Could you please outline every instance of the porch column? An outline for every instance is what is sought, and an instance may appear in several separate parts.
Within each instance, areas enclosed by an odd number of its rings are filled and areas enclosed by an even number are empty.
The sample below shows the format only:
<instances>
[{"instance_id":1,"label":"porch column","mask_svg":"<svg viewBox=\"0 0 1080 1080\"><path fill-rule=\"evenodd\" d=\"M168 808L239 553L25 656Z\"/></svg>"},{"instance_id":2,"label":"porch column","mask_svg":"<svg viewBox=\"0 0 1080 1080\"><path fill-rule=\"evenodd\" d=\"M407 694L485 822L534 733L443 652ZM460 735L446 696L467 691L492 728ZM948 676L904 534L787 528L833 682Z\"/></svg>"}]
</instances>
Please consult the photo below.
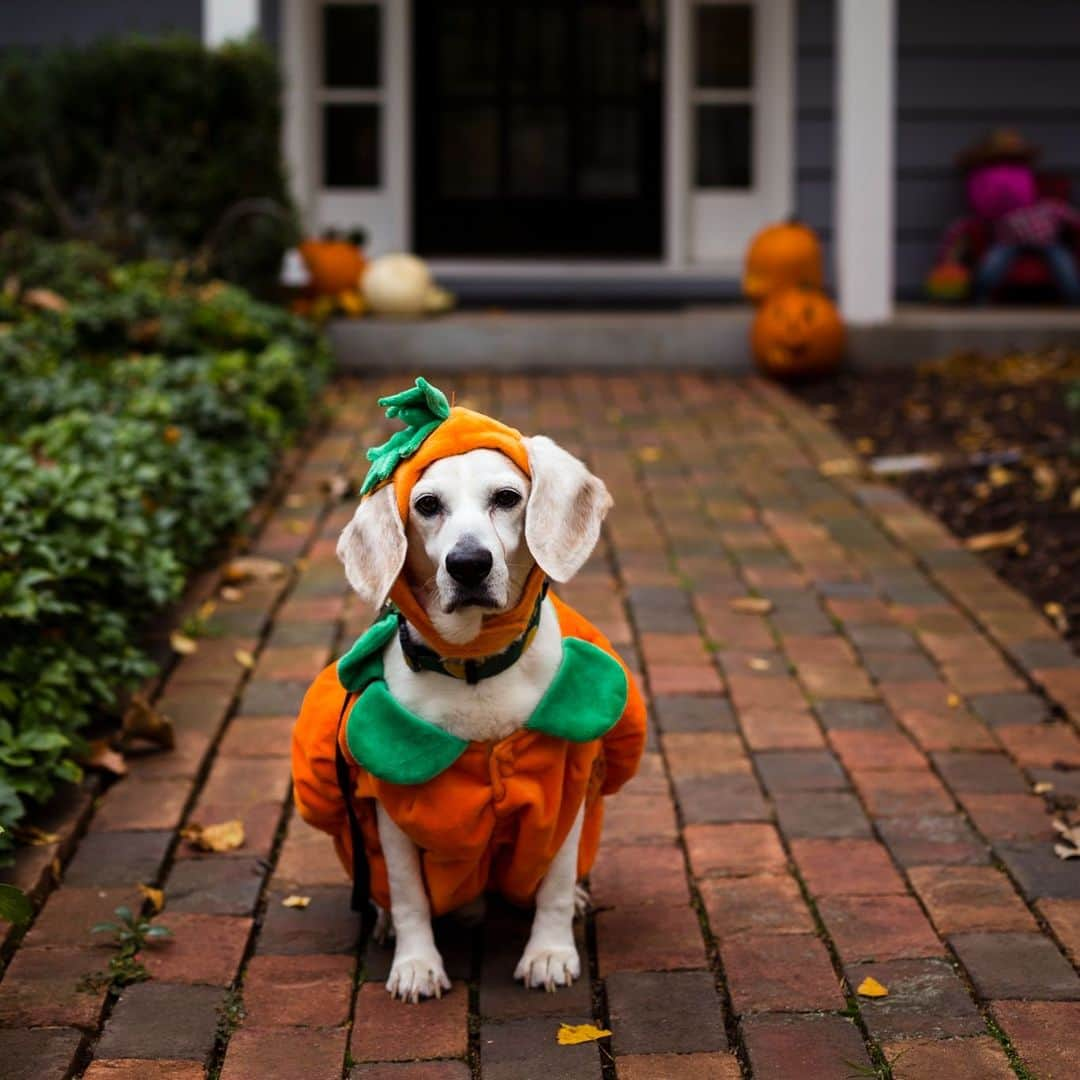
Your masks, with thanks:
<instances>
[{"instance_id":1,"label":"porch column","mask_svg":"<svg viewBox=\"0 0 1080 1080\"><path fill-rule=\"evenodd\" d=\"M207 46L215 47L227 41L244 38L257 30L259 25L259 0L203 0L203 41Z\"/></svg>"},{"instance_id":2,"label":"porch column","mask_svg":"<svg viewBox=\"0 0 1080 1080\"><path fill-rule=\"evenodd\" d=\"M840 307L844 318L854 324L874 323L890 319L893 309L894 273L894 213L895 71L897 0L838 0L836 26L836 116L834 208L835 259Z\"/></svg>"}]
</instances>

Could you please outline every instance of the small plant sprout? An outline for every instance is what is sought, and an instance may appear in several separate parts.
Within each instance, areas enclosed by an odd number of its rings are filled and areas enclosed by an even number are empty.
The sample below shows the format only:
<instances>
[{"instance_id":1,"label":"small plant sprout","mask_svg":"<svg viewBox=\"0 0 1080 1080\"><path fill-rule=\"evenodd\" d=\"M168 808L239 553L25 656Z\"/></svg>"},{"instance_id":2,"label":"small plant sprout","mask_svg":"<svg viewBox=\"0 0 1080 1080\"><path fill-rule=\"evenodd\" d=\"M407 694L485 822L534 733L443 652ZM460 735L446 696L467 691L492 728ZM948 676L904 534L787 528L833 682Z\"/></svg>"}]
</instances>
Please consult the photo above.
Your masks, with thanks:
<instances>
[{"instance_id":1,"label":"small plant sprout","mask_svg":"<svg viewBox=\"0 0 1080 1080\"><path fill-rule=\"evenodd\" d=\"M149 978L149 973L139 959L139 954L149 944L172 936L170 929L160 925L155 925L149 920L133 912L129 907L122 905L113 910L117 921L101 922L91 927L91 933L106 933L112 935L112 946L117 950L109 960L107 972L90 980L96 985L109 985L115 988L123 987Z\"/></svg>"}]
</instances>

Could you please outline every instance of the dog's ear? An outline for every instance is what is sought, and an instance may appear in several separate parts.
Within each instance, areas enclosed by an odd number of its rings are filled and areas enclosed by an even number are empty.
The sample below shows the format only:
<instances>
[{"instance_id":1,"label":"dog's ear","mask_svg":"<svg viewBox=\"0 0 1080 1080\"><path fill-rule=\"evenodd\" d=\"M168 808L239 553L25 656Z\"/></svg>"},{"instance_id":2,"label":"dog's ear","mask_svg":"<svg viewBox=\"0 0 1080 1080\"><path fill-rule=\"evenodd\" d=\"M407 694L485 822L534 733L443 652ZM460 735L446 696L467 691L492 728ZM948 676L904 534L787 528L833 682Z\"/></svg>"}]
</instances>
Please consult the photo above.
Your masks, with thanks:
<instances>
[{"instance_id":1,"label":"dog's ear","mask_svg":"<svg viewBox=\"0 0 1080 1080\"><path fill-rule=\"evenodd\" d=\"M364 604L374 611L381 607L404 564L407 546L405 531L400 516L393 484L388 484L360 502L352 520L342 531L337 546L337 554L343 563L347 579Z\"/></svg>"},{"instance_id":2,"label":"dog's ear","mask_svg":"<svg viewBox=\"0 0 1080 1080\"><path fill-rule=\"evenodd\" d=\"M525 439L531 474L531 490L525 516L525 539L530 552L547 576L558 582L564 582L573 577L589 557L597 542L603 520L613 501L604 483L580 461L544 435Z\"/></svg>"}]
</instances>

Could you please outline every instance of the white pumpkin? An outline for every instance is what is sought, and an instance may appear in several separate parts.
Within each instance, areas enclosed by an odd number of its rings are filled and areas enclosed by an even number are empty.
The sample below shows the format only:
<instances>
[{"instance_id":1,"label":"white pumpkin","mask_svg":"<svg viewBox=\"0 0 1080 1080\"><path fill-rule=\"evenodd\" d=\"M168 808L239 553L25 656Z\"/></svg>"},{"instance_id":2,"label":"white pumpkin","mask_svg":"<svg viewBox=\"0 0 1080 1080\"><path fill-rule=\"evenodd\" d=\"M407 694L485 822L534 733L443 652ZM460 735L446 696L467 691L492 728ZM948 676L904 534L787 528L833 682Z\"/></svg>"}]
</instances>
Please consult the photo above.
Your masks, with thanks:
<instances>
[{"instance_id":1,"label":"white pumpkin","mask_svg":"<svg viewBox=\"0 0 1080 1080\"><path fill-rule=\"evenodd\" d=\"M369 309L375 314L420 315L429 310L429 295L433 288L432 276L425 262L414 255L398 253L380 256L372 261L362 277L362 290Z\"/></svg>"}]
</instances>

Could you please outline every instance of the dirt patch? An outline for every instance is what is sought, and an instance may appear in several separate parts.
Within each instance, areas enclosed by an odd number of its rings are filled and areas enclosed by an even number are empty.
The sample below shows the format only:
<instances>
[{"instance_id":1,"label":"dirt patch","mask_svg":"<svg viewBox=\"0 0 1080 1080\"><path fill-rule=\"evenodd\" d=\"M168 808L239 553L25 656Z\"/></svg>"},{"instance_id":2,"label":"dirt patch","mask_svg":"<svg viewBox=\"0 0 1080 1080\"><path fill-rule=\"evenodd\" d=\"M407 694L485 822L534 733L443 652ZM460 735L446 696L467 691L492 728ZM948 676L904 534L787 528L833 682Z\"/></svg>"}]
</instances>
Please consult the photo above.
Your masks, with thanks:
<instances>
[{"instance_id":1,"label":"dirt patch","mask_svg":"<svg viewBox=\"0 0 1080 1080\"><path fill-rule=\"evenodd\" d=\"M963 539L982 537L993 546L979 554L1006 580L1030 598L1080 651L1080 352L1056 351L995 358L958 356L909 370L839 375L836 379L796 388L794 392L847 437L870 463L884 456L914 454L936 456L930 467L895 476L892 480ZM996 541L985 534L1008 533Z\"/></svg>"}]
</instances>

